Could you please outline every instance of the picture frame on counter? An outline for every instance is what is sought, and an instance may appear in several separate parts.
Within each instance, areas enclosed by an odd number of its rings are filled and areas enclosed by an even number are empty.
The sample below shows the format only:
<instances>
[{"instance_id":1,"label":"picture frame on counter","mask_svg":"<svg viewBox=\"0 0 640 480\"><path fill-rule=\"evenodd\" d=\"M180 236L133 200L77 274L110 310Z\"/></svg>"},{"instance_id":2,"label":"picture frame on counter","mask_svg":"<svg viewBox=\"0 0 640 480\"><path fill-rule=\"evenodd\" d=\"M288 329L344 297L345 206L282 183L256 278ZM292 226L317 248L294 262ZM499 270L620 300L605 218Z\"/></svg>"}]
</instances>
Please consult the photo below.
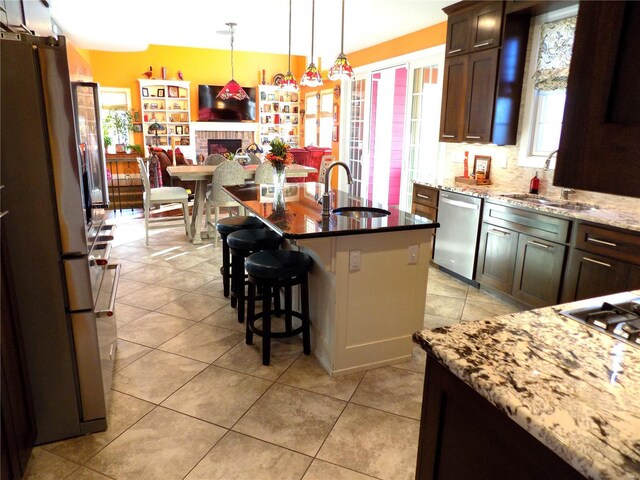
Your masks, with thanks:
<instances>
[{"instance_id":1,"label":"picture frame on counter","mask_svg":"<svg viewBox=\"0 0 640 480\"><path fill-rule=\"evenodd\" d=\"M474 162L473 171L472 175L477 179L478 178L478 174L486 180L490 180L491 157L482 155L474 155Z\"/></svg>"}]
</instances>

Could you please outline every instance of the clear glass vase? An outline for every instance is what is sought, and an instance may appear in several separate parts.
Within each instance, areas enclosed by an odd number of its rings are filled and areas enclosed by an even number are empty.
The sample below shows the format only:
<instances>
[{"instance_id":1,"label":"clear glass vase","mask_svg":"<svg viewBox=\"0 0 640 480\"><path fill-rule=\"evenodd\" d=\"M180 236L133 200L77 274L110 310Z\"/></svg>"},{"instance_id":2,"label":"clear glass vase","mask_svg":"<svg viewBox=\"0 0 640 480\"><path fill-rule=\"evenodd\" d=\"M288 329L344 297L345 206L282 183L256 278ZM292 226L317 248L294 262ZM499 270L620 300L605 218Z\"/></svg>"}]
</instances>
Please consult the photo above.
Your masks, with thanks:
<instances>
[{"instance_id":1,"label":"clear glass vase","mask_svg":"<svg viewBox=\"0 0 640 480\"><path fill-rule=\"evenodd\" d=\"M276 168L275 167L273 177L274 190L273 203L273 210L284 210L285 206L284 185L286 180L284 168L280 169Z\"/></svg>"}]
</instances>

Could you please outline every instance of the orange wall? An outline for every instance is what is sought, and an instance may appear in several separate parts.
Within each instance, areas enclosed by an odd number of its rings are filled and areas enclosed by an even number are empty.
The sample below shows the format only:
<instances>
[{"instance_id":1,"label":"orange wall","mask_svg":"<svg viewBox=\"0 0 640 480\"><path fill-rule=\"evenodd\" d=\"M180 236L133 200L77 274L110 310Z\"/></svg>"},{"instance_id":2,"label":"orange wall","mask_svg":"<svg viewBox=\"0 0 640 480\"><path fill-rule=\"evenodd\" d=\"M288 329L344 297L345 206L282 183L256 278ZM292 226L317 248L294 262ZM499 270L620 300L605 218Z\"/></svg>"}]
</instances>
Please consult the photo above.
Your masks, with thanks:
<instances>
[{"instance_id":1,"label":"orange wall","mask_svg":"<svg viewBox=\"0 0 640 480\"><path fill-rule=\"evenodd\" d=\"M70 77L71 81L92 81L92 70L90 60L90 53L86 50L76 48L69 42L67 42L67 52Z\"/></svg>"}]
</instances>

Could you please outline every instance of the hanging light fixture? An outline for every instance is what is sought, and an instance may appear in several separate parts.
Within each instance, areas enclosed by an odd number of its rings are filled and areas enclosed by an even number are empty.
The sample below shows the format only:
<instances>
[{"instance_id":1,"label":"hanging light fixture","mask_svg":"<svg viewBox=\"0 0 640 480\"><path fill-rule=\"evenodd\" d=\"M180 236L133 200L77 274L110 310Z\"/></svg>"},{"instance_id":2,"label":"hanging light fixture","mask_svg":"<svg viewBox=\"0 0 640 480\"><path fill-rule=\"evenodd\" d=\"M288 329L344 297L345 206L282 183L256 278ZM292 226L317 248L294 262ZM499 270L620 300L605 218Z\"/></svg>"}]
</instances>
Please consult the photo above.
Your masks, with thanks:
<instances>
[{"instance_id":1,"label":"hanging light fixture","mask_svg":"<svg viewBox=\"0 0 640 480\"><path fill-rule=\"evenodd\" d=\"M341 42L341 52L335 61L333 66L329 69L329 80L335 81L343 79L348 80L352 78L353 74L353 70L348 61L344 53L344 10L345 0L342 0L342 19Z\"/></svg>"},{"instance_id":2,"label":"hanging light fixture","mask_svg":"<svg viewBox=\"0 0 640 480\"><path fill-rule=\"evenodd\" d=\"M231 41L230 40L231 48L231 79L221 90L216 97L223 100L233 99L238 100L245 100L249 97L242 87L234 80L233 48L234 40L234 27L238 24L231 22L225 24L229 26Z\"/></svg>"},{"instance_id":3,"label":"hanging light fixture","mask_svg":"<svg viewBox=\"0 0 640 480\"><path fill-rule=\"evenodd\" d=\"M306 70L301 78L300 84L305 86L312 87L323 86L323 81L321 75L314 63L314 30L315 4L315 0L312 0L312 26L311 33L312 31L311 48L311 60Z\"/></svg>"},{"instance_id":4,"label":"hanging light fixture","mask_svg":"<svg viewBox=\"0 0 640 480\"><path fill-rule=\"evenodd\" d=\"M292 14L292 0L290 0L289 11L289 42L288 65L288 72L284 77L280 84L280 89L286 91L298 91L298 84L295 78L291 72L291 36Z\"/></svg>"}]
</instances>

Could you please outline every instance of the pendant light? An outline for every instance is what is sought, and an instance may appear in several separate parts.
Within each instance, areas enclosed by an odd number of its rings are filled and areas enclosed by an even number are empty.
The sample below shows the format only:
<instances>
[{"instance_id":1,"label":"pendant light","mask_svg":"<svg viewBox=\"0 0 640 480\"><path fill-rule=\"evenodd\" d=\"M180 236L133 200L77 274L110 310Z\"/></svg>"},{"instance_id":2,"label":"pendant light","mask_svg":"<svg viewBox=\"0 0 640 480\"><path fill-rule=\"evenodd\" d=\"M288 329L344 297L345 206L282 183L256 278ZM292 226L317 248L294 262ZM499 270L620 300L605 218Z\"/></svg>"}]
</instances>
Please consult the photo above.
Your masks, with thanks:
<instances>
[{"instance_id":1,"label":"pendant light","mask_svg":"<svg viewBox=\"0 0 640 480\"><path fill-rule=\"evenodd\" d=\"M311 42L311 52L310 63L306 70L301 78L300 84L309 87L315 87L323 85L323 81L321 75L318 70L314 63L314 29L315 21L314 23L315 11L315 0L312 0L312 27L311 31L312 35Z\"/></svg>"},{"instance_id":2,"label":"pendant light","mask_svg":"<svg viewBox=\"0 0 640 480\"><path fill-rule=\"evenodd\" d=\"M351 79L353 75L353 70L348 61L344 53L344 10L345 0L342 0L342 20L341 43L341 52L332 66L329 71L329 79L333 81L342 80L342 79L347 80Z\"/></svg>"},{"instance_id":3,"label":"pendant light","mask_svg":"<svg viewBox=\"0 0 640 480\"><path fill-rule=\"evenodd\" d=\"M292 0L290 0L289 11L289 42L288 65L288 72L284 77L280 84L280 89L286 91L298 91L298 84L295 78L291 72L291 36L292 14Z\"/></svg>"},{"instance_id":4,"label":"pendant light","mask_svg":"<svg viewBox=\"0 0 640 480\"><path fill-rule=\"evenodd\" d=\"M234 40L234 27L238 24L231 22L225 23L229 27L231 39L230 43L231 45L231 79L221 90L216 97L223 100L233 99L238 100L245 100L249 97L242 87L234 80L233 48Z\"/></svg>"}]
</instances>

